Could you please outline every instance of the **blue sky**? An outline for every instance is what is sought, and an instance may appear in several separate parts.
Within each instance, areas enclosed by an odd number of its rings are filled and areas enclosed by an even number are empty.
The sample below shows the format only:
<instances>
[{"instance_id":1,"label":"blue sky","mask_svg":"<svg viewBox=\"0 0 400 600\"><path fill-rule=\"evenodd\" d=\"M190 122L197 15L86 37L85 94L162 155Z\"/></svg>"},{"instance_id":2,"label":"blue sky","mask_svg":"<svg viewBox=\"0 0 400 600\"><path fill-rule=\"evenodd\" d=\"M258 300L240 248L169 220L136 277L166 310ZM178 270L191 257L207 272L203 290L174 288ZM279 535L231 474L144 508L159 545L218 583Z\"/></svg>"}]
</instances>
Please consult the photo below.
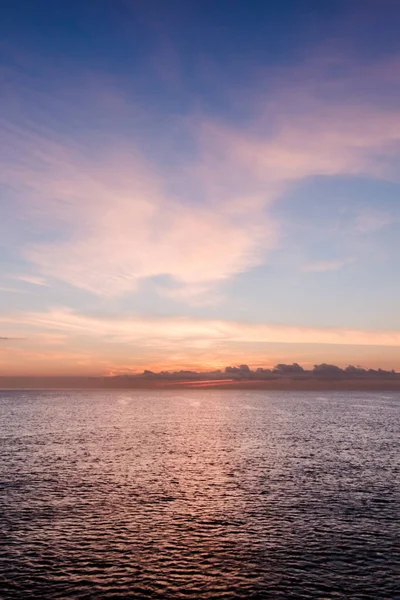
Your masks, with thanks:
<instances>
[{"instance_id":1,"label":"blue sky","mask_svg":"<svg viewBox=\"0 0 400 600\"><path fill-rule=\"evenodd\" d=\"M63 2L5 2L1 23L0 212L0 371L4 373L119 373L151 368L212 368L237 363L264 366L297 360L308 366L321 361L400 369L399 257L400 67L400 9L397 2L240 2L232 1L140 2L131 0Z\"/></svg>"}]
</instances>

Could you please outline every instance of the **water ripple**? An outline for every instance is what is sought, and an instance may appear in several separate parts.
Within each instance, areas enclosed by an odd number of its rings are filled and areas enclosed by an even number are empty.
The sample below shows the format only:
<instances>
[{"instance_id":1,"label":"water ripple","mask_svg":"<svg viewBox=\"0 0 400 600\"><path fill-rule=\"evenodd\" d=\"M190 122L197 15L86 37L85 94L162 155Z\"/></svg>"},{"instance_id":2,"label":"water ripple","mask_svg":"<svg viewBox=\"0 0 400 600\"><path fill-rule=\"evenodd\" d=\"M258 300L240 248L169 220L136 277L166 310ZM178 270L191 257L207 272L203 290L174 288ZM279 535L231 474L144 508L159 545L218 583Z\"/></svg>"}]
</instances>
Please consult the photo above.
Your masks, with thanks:
<instances>
[{"instance_id":1,"label":"water ripple","mask_svg":"<svg viewBox=\"0 0 400 600\"><path fill-rule=\"evenodd\" d=\"M400 394L384 397L377 394L327 394L321 402L313 393L209 391L176 392L23 392L0 392L0 587L3 600L27 598L105 598L213 598L332 599L341 598L381 600L399 598L399 452Z\"/></svg>"}]
</instances>

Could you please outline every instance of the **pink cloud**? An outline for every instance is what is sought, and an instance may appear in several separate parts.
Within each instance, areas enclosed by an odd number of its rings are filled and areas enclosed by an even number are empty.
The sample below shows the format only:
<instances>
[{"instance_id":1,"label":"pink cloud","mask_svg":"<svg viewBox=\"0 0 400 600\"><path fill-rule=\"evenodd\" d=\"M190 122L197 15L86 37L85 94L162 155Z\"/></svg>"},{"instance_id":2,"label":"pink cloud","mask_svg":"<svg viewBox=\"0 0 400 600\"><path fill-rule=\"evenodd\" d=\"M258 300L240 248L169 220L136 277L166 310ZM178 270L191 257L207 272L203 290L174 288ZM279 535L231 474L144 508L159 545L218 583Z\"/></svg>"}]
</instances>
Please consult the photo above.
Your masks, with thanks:
<instances>
[{"instance_id":1,"label":"pink cloud","mask_svg":"<svg viewBox=\"0 0 400 600\"><path fill-rule=\"evenodd\" d=\"M63 308L41 313L19 313L15 315L0 316L0 323L11 325L20 324L33 331L62 333L72 336L83 336L93 339L110 337L118 341L134 342L146 346L175 346L184 348L197 347L210 348L221 343L232 344L238 343L247 344L270 343L301 344L318 344L376 346L400 346L400 330L373 330L332 327L314 327L255 323L183 317L174 317L154 318L138 316L103 317L87 316Z\"/></svg>"},{"instance_id":2,"label":"pink cloud","mask_svg":"<svg viewBox=\"0 0 400 600\"><path fill-rule=\"evenodd\" d=\"M95 154L86 155L84 151L65 145L58 147L44 137L36 136L31 140L19 135L14 137L33 158L4 172L4 178L27 188L28 203L25 207L30 219L46 228L56 229L64 241L32 245L24 253L37 266L41 274L62 279L73 285L104 295L117 295L133 289L140 280L159 275L170 275L182 286L202 289L259 263L266 250L275 243L276 229L272 221L257 215L232 214L224 204L216 201L196 205L188 198L177 198L166 192L162 178L139 157L135 149L128 147L114 155L109 155L105 161Z\"/></svg>"},{"instance_id":3,"label":"pink cloud","mask_svg":"<svg viewBox=\"0 0 400 600\"><path fill-rule=\"evenodd\" d=\"M179 159L177 168L165 172L161 164L150 164L140 150L140 142L116 134L105 136L101 147L97 134L92 132L85 136L62 136L50 127L41 127L10 110L2 117L1 130L7 151L2 162L0 179L20 192L19 215L25 218L25 227L34 230L37 238L50 233L54 241L28 244L22 251L38 271L34 277L53 277L105 297L122 295L135 289L143 280L162 275L172 278L176 286L164 292L191 301L212 296L220 283L265 261L269 250L277 244L280 227L267 211L286 189L309 177L354 174L392 178L399 177L389 161L400 142L400 111L377 106L333 103L320 97L322 91L329 91L331 83L322 77L322 84L314 83L315 71L300 70L288 74L288 81L277 80L277 86L259 107L249 127L223 124L193 117L188 128L198 149L196 157ZM111 88L105 86L102 103L123 106L124 119L132 123L129 108ZM171 181L185 192L171 192ZM388 71L383 68L381 78L388 80ZM87 104L87 96L82 91L82 99ZM372 71L376 81L378 70Z\"/></svg>"}]
</instances>

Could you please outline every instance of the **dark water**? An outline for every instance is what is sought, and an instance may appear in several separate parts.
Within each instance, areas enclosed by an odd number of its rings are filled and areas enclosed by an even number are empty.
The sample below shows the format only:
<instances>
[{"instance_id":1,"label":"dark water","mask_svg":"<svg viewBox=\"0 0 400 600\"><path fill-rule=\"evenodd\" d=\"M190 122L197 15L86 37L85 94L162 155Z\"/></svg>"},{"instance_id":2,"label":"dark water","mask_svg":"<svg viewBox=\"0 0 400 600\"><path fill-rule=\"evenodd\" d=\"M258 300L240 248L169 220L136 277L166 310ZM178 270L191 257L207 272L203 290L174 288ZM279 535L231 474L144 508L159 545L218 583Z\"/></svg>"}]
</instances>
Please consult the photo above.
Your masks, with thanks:
<instances>
[{"instance_id":1,"label":"dark water","mask_svg":"<svg viewBox=\"0 0 400 600\"><path fill-rule=\"evenodd\" d=\"M323 396L314 393L206 391L196 390L175 392L0 392L0 536L1 598L95 598L233 598L400 599L400 523L399 464L400 394L328 393Z\"/></svg>"}]
</instances>

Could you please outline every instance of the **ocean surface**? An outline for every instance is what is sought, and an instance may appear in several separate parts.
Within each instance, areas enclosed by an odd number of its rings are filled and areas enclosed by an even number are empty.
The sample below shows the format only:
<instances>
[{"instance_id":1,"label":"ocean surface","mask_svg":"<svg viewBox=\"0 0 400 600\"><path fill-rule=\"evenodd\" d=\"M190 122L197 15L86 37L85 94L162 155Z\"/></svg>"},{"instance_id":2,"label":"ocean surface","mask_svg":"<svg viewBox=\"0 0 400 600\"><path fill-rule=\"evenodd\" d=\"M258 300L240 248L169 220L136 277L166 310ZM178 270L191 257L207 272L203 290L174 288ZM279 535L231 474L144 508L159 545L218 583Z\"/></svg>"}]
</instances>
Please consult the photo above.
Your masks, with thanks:
<instances>
[{"instance_id":1,"label":"ocean surface","mask_svg":"<svg viewBox=\"0 0 400 600\"><path fill-rule=\"evenodd\" d=\"M400 599L400 394L284 392L205 390L160 391L54 392L0 392L0 598L9 599L191 598L352 599Z\"/></svg>"}]
</instances>

